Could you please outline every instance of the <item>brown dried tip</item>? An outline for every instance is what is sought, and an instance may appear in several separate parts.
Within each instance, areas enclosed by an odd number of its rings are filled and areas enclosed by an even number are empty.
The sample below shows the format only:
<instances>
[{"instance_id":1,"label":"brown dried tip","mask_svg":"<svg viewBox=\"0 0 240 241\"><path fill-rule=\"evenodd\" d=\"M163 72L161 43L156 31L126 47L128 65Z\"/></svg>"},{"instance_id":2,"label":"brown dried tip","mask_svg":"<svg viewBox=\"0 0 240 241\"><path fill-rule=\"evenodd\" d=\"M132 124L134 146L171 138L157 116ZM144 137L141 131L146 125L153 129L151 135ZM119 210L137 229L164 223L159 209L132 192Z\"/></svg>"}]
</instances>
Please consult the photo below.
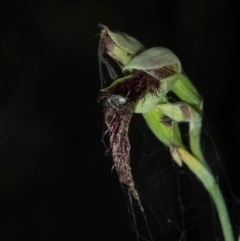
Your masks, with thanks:
<instances>
[{"instance_id":1,"label":"brown dried tip","mask_svg":"<svg viewBox=\"0 0 240 241\"><path fill-rule=\"evenodd\" d=\"M102 24L99 24L99 26L102 30L100 34L100 43L103 45L104 53L108 54L120 67L121 68L123 68L132 58L145 50L145 48L138 40L131 36L125 33L119 31L115 31L111 30L106 26Z\"/></svg>"}]
</instances>

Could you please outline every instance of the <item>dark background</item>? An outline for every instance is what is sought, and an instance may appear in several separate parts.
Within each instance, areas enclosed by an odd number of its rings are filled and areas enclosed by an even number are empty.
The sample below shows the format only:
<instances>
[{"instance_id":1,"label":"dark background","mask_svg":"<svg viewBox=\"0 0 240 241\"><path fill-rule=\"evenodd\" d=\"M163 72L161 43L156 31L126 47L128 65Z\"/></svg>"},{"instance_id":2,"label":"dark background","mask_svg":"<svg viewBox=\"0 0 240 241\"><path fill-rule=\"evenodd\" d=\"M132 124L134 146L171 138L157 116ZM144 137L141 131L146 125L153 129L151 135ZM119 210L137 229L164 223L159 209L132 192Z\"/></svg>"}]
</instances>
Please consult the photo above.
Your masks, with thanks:
<instances>
[{"instance_id":1,"label":"dark background","mask_svg":"<svg viewBox=\"0 0 240 241\"><path fill-rule=\"evenodd\" d=\"M237 166L239 159L239 136L240 132L239 117L239 62L238 11L231 0L161 1L154 0L140 1L94 1L6 1L1 6L1 55L3 59L0 75L0 217L1 222L0 238L6 240L137 240L132 228L127 208L128 198L121 190L116 173L111 174L112 162L104 155L105 149L101 141L103 129L103 107L96 102L100 85L97 52L99 36L98 22L105 24L112 28L126 32L140 40L147 48L160 45L167 47L174 51L181 60L184 69L204 97L205 113L211 135L214 139L230 184L235 194L239 198L239 172ZM213 222L211 216L205 219L201 218L194 231L189 233L189 240L214 240L214 231L205 229ZM154 237L154 240L179 240L182 233L178 232L173 238L170 234ZM135 141L133 149L137 150L142 144ZM232 201L227 185L222 185ZM235 219L235 232L239 223Z\"/></svg>"}]
</instances>

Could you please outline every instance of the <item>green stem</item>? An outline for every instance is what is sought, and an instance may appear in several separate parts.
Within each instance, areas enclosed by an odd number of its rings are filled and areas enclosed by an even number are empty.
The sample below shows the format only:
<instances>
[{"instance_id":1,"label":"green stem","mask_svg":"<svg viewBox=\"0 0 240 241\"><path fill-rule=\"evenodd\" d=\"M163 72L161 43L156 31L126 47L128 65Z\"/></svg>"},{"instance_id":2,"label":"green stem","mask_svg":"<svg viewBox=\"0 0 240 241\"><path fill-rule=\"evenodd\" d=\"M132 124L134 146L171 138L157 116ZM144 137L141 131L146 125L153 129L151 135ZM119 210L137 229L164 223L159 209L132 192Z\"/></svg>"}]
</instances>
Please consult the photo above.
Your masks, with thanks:
<instances>
[{"instance_id":1,"label":"green stem","mask_svg":"<svg viewBox=\"0 0 240 241\"><path fill-rule=\"evenodd\" d=\"M182 100L189 104L199 115L197 119L195 120L190 121L190 129L189 133L190 143L190 148L192 152L196 158L207 166L208 166L203 156L200 142L201 134L201 125L202 117L201 119L202 111L202 99L200 95L197 90L186 75L182 74L180 74L178 80L174 86L173 85L172 91Z\"/></svg>"},{"instance_id":2,"label":"green stem","mask_svg":"<svg viewBox=\"0 0 240 241\"><path fill-rule=\"evenodd\" d=\"M189 168L201 181L206 189L209 193L212 199L215 204L216 208L219 218L222 229L223 234L225 241L234 241L234 238L230 221L226 205L223 196L215 179L210 171L200 162L197 159L184 149L180 147L178 151L183 161Z\"/></svg>"},{"instance_id":3,"label":"green stem","mask_svg":"<svg viewBox=\"0 0 240 241\"><path fill-rule=\"evenodd\" d=\"M203 156L201 149L200 141L201 121L201 117L198 121L190 122L190 144L193 155L191 154L185 149L181 140L181 136L178 128L167 127L160 122L159 115L160 109L156 108L148 112L143 114L144 117L149 127L159 140L169 147L173 146L176 149L182 160L189 168L201 181L211 197L216 207L225 241L234 241L234 239L229 217L226 205L223 196L215 179Z\"/></svg>"},{"instance_id":4,"label":"green stem","mask_svg":"<svg viewBox=\"0 0 240 241\"><path fill-rule=\"evenodd\" d=\"M200 140L201 136L201 118L200 120L196 122L191 122L190 120L189 132L190 148L194 156L201 162L206 166L209 168L207 163L205 160L204 156L202 152L201 144Z\"/></svg>"}]
</instances>

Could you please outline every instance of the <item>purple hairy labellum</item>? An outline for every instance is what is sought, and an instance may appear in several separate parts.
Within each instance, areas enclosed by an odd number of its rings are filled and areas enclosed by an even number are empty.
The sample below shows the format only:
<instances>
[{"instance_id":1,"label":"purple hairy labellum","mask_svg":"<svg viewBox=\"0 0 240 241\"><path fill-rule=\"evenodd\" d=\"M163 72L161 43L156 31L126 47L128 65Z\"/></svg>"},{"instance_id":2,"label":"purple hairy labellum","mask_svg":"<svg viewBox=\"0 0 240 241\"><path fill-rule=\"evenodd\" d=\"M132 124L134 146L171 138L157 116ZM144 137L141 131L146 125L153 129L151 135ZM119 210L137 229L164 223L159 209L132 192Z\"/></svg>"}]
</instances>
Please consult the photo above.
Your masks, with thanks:
<instances>
[{"instance_id":1,"label":"purple hairy labellum","mask_svg":"<svg viewBox=\"0 0 240 241\"><path fill-rule=\"evenodd\" d=\"M105 90L101 93L100 99L104 100L105 108L105 120L107 127L107 131L109 135L110 139L110 148L112 152L113 157L114 165L118 174L120 182L128 186L131 192L134 197L138 202L141 209L143 211L138 193L135 187L134 181L131 173L130 158L130 145L128 135L128 131L129 125L132 115L139 100L144 98L149 93L156 96L158 91L160 87L160 82L153 77L143 72L135 71L132 78L112 87Z\"/></svg>"}]
</instances>

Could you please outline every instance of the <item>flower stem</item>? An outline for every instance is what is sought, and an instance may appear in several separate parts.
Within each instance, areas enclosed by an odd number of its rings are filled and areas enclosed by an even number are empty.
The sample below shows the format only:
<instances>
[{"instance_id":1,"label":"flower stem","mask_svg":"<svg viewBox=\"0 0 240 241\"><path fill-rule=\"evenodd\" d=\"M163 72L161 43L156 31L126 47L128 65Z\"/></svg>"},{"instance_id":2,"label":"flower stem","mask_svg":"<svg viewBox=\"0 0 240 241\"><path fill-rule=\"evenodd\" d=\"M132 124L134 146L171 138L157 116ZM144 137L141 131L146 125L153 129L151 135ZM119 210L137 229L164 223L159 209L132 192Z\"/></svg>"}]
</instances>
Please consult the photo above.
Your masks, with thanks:
<instances>
[{"instance_id":1,"label":"flower stem","mask_svg":"<svg viewBox=\"0 0 240 241\"><path fill-rule=\"evenodd\" d=\"M193 154L190 154L184 147L182 143L181 138L177 130L174 135L170 135L171 132L169 128L173 127L167 127L159 121L159 114L156 109L152 109L151 111L143 114L144 117L149 127L158 139L166 145L170 147L172 143L175 147L182 160L188 167L200 180L210 195L216 207L217 212L219 217L220 223L225 241L234 241L233 233L226 205L223 196L215 179L211 171L204 158L201 150L200 141L200 136L201 124L200 119L197 126L197 122L194 122L195 126L191 126L192 123L190 122L190 147Z\"/></svg>"},{"instance_id":2,"label":"flower stem","mask_svg":"<svg viewBox=\"0 0 240 241\"><path fill-rule=\"evenodd\" d=\"M202 152L200 140L201 136L201 128L202 124L201 123L201 118L199 121L195 122L190 122L189 132L190 148L194 156L202 163L210 169L208 166L207 162L205 160L204 156Z\"/></svg>"},{"instance_id":3,"label":"flower stem","mask_svg":"<svg viewBox=\"0 0 240 241\"><path fill-rule=\"evenodd\" d=\"M215 204L216 208L219 218L222 229L223 234L225 241L234 241L234 238L232 229L227 209L222 193L215 179L210 171L206 167L187 151L180 147L178 151L182 159L182 160L189 168L201 181L206 189L209 193L212 199Z\"/></svg>"}]
</instances>

